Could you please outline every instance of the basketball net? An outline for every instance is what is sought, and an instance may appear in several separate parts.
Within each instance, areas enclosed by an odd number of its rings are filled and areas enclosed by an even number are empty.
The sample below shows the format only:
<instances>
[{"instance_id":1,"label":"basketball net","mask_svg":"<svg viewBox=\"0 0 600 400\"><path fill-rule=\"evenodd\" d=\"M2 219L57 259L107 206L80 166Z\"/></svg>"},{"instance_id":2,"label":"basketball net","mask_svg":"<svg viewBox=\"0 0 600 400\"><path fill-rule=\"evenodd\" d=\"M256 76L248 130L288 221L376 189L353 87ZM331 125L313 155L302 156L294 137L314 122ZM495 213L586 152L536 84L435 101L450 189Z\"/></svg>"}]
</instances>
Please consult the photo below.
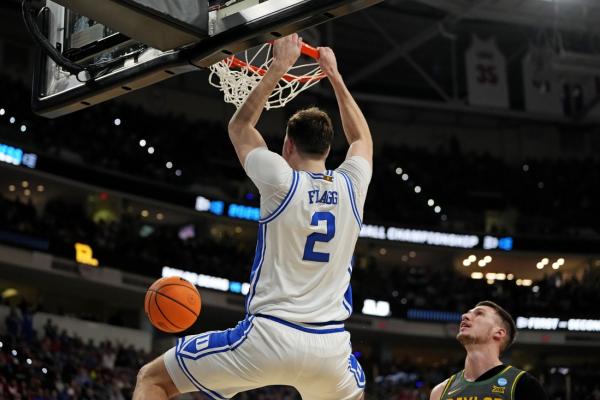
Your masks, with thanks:
<instances>
[{"instance_id":1,"label":"basketball net","mask_svg":"<svg viewBox=\"0 0 600 400\"><path fill-rule=\"evenodd\" d=\"M237 110L241 106L266 73L272 62L272 43L267 43L259 47L247 50L210 66L209 83L223 92L225 102L234 104ZM310 61L300 59L280 80L265 104L265 109L278 108L284 106L302 92L313 86L325 77L317 61L319 54L318 50L303 43L302 52Z\"/></svg>"}]
</instances>

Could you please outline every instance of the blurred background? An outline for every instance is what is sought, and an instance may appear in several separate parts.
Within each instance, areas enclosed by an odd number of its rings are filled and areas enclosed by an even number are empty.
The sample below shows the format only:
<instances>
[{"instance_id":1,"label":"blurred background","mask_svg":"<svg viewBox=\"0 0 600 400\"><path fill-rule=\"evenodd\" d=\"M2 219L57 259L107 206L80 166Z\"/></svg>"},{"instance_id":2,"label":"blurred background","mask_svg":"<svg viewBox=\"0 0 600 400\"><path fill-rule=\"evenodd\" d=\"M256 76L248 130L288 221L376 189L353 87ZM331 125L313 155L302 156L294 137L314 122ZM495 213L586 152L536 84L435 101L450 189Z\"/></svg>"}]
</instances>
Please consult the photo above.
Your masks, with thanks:
<instances>
[{"instance_id":1,"label":"blurred background","mask_svg":"<svg viewBox=\"0 0 600 400\"><path fill-rule=\"evenodd\" d=\"M374 173L365 207L363 228L355 253L352 283L354 314L347 324L356 354L368 377L367 399L426 400L432 387L463 367L464 352L455 339L461 314L482 300L494 300L513 314L519 329L518 341L504 356L504 360L537 376L553 399L600 400L600 106L600 68L599 5L592 1L389 1L303 33L312 43L331 46L337 54L340 69L368 118L375 144ZM180 275L199 285L204 307L198 322L186 333L232 327L244 315L244 299L256 240L259 194L243 171L228 140L226 126L234 110L208 82L206 70L184 75L59 119L45 119L31 113L31 81L37 51L23 25L17 0L0 2L0 399L130 399L138 368L174 344L174 338L152 329L142 309L146 287L162 276ZM334 169L344 158L346 149L335 101L327 82L322 82L283 109L265 112L259 125L273 151L281 149L286 118L299 108L315 104L331 113L336 125L336 141L327 166ZM291 388L275 387L238 395L236 399L299 399Z\"/></svg>"}]
</instances>

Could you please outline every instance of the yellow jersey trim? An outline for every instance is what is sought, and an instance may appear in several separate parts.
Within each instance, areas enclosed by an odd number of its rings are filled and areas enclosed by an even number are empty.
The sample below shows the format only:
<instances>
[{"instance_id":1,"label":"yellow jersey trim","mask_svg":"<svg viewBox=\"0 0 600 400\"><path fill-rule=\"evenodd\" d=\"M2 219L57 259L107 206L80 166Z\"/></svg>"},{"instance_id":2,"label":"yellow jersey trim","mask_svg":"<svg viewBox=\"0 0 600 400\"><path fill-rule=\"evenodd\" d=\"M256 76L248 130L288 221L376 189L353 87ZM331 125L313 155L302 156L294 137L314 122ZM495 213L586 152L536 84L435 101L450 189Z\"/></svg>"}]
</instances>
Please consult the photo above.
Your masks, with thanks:
<instances>
[{"instance_id":1,"label":"yellow jersey trim","mask_svg":"<svg viewBox=\"0 0 600 400\"><path fill-rule=\"evenodd\" d=\"M517 384L519 380L525 372L526 371L521 371L516 377L513 382L513 384L511 390L511 399L514 399L514 395L516 388L516 384Z\"/></svg>"},{"instance_id":2,"label":"yellow jersey trim","mask_svg":"<svg viewBox=\"0 0 600 400\"><path fill-rule=\"evenodd\" d=\"M440 397L440 400L444 400L444 398L447 394L447 392L451 385L455 379L457 375L458 374L453 374L448 380L447 384L446 384L442 393Z\"/></svg>"}]
</instances>

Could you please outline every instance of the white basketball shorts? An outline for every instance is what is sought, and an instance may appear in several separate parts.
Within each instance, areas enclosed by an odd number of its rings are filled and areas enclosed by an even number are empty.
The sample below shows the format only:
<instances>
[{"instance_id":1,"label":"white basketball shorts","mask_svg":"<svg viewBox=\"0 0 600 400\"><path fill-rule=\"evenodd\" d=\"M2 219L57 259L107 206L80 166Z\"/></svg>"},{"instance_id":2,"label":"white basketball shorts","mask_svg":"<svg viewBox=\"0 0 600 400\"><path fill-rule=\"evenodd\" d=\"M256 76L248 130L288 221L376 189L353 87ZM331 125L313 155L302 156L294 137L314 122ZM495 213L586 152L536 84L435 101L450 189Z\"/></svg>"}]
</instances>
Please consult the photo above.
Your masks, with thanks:
<instances>
[{"instance_id":1,"label":"white basketball shorts","mask_svg":"<svg viewBox=\"0 0 600 400\"><path fill-rule=\"evenodd\" d=\"M179 391L183 393L200 391L212 399L228 399L241 392L272 385L294 386L305 400L358 400L365 388L365 375L359 363L351 352L350 335L341 324L304 324L292 323L270 316L249 316L234 328L223 331L215 331L179 338L176 346L165 353L164 361L169 374Z\"/></svg>"}]
</instances>

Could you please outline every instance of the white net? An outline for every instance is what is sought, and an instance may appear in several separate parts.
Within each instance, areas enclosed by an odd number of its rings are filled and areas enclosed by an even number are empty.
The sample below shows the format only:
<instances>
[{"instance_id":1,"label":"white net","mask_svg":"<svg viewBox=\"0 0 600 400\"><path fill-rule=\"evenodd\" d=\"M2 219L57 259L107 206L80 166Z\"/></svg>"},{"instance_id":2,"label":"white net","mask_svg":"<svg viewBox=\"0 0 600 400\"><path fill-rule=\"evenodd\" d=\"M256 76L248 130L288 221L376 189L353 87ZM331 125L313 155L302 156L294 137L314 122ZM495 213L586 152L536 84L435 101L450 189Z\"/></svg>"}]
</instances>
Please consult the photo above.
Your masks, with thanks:
<instances>
[{"instance_id":1,"label":"white net","mask_svg":"<svg viewBox=\"0 0 600 400\"><path fill-rule=\"evenodd\" d=\"M266 43L258 48L247 50L236 58L231 57L210 66L209 83L223 92L225 102L234 104L236 109L240 107L252 91L258 84L269 67L272 60L270 43ZM317 62L312 62L295 64L279 82L265 104L265 109L283 107L300 93L318 83L324 76Z\"/></svg>"}]
</instances>

